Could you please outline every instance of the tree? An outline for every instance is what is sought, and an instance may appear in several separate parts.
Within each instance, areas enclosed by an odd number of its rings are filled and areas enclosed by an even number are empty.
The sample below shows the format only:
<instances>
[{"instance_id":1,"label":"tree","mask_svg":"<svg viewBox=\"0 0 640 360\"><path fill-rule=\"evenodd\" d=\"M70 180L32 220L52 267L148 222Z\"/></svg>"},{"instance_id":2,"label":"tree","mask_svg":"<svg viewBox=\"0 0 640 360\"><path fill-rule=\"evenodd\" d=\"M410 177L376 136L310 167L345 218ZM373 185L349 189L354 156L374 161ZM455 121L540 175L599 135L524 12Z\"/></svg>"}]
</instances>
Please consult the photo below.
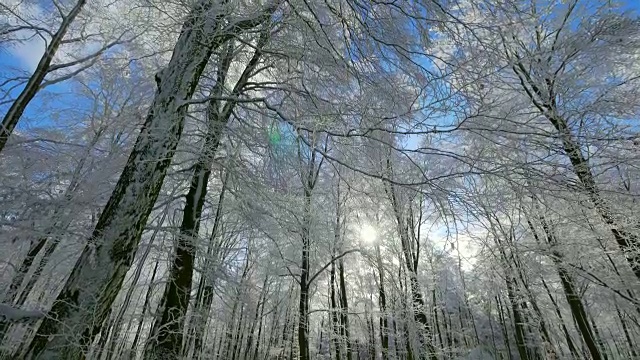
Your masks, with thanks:
<instances>
[{"instance_id":1,"label":"tree","mask_svg":"<svg viewBox=\"0 0 640 360\"><path fill-rule=\"evenodd\" d=\"M67 357L77 357L99 332L100 326L107 316L132 260L132 254L139 241L143 228L157 198L168 166L182 131L187 104L195 90L200 76L212 52L238 31L253 27L265 21L265 15L273 11L260 9L255 17L234 22L222 29L218 23L220 16L216 7L207 0L196 4L188 16L174 50L172 58L166 68L157 74L158 89L142 130L117 185L94 230L90 244L84 250L46 320L41 325L29 353L38 354L44 351L65 352ZM56 332L61 322L73 328L82 323L86 311L92 311L95 319L91 325L79 331L80 349L67 341L57 339L49 342L48 335ZM98 279L93 269L92 260L105 271ZM64 347L56 345L55 341L63 341Z\"/></svg>"},{"instance_id":2,"label":"tree","mask_svg":"<svg viewBox=\"0 0 640 360\"><path fill-rule=\"evenodd\" d=\"M3 152L0 170L0 281L5 285L0 306L1 358L130 358L351 360L356 359L625 359L637 356L640 315L636 274L638 219L637 83L640 30L637 14L609 1L509 1L461 0L456 2L286 1L195 0L187 3L141 2L86 3L70 25L49 67L72 65L49 71ZM29 77L11 66L18 51L32 42L26 35L53 32L47 23L60 13L35 11L48 5L42 1L0 4L0 41L11 46L0 85L0 105L8 109ZM76 2L54 2L66 14Z\"/></svg>"}]
</instances>

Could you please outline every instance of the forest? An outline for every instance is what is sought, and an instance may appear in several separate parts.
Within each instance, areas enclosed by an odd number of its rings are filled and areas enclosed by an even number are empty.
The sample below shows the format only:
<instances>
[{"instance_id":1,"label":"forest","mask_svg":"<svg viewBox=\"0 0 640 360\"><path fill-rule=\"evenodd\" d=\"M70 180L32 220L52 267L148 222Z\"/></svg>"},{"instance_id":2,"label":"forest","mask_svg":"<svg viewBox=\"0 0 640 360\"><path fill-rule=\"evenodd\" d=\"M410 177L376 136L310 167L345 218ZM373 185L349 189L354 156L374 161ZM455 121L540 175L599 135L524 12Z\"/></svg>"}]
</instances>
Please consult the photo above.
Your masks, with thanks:
<instances>
[{"instance_id":1,"label":"forest","mask_svg":"<svg viewBox=\"0 0 640 360\"><path fill-rule=\"evenodd\" d=\"M265 360L640 360L640 2L625 0L0 0L0 360L91 360L166 359Z\"/></svg>"}]
</instances>

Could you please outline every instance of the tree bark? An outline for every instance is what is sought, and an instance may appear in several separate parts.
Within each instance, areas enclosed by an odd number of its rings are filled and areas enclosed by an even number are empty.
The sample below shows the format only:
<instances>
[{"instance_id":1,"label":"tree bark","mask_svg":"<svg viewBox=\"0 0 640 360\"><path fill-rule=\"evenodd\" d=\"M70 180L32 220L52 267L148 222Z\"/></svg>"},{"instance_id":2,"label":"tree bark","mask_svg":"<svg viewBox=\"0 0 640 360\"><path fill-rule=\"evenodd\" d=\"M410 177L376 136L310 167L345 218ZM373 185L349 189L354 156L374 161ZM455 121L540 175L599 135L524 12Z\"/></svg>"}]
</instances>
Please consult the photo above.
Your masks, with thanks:
<instances>
[{"instance_id":1,"label":"tree bark","mask_svg":"<svg viewBox=\"0 0 640 360\"><path fill-rule=\"evenodd\" d=\"M235 106L235 101L227 101L223 108L217 98L222 96L228 71L234 54L233 43L230 42L219 66L215 87L213 91L213 98L208 105L207 112L209 124L204 146L194 167L191 183L184 208L182 222L180 228L180 235L177 240L177 248L170 272L170 281L163 300L164 310L159 326L157 341L154 347L158 349L161 353L181 356L182 336L186 320L185 316L189 303L196 251L196 240L198 236L203 208L207 193L207 187L211 172L211 167L220 142L223 130L229 119ZM233 89L232 96L239 96L259 62L262 53L261 51L268 39L268 31L263 31L253 55Z\"/></svg>"},{"instance_id":2,"label":"tree bark","mask_svg":"<svg viewBox=\"0 0 640 360\"><path fill-rule=\"evenodd\" d=\"M549 79L545 79L546 89L546 96L540 86L535 82L518 56L514 53L516 62L512 67L527 95L535 106L546 119L550 122L557 132L562 143L563 149L571 164L573 171L578 178L595 209L611 232L619 248L626 259L629 266L640 281L640 254L637 250L640 246L640 239L637 234L623 229L615 218L609 205L601 195L590 166L580 147L579 143L572 133L565 118L561 114L558 109L555 90L553 86L554 82Z\"/></svg>"},{"instance_id":3,"label":"tree bark","mask_svg":"<svg viewBox=\"0 0 640 360\"><path fill-rule=\"evenodd\" d=\"M61 223L57 217L63 210L63 206L59 205L53 210L52 217L54 220L53 225L49 226L45 232L45 235L30 243L30 247L10 285L9 289L5 295L4 302L19 307L23 305L39 279L51 256L57 248L58 245L61 240L61 236L53 234L56 228L66 229L72 223L68 220ZM104 128L96 132L86 146L82 156L70 177L69 183L62 196L65 202L71 202L74 193L81 181L81 176L87 161L91 157L91 152L104 133ZM6 322L0 322L0 342L3 338L9 324ZM28 273L33 265L35 268L32 275L27 277ZM27 280L22 291L19 291L26 278ZM38 259L40 253L44 254Z\"/></svg>"},{"instance_id":4,"label":"tree bark","mask_svg":"<svg viewBox=\"0 0 640 360\"><path fill-rule=\"evenodd\" d=\"M607 360L608 358L604 341L603 341L601 336L597 325L593 317L590 317L591 322L593 329L593 333L598 345L601 352L602 359ZM587 315L588 317L588 312ZM587 321L589 320L588 318Z\"/></svg>"},{"instance_id":5,"label":"tree bark","mask_svg":"<svg viewBox=\"0 0 640 360\"><path fill-rule=\"evenodd\" d=\"M566 325L563 317L559 307L557 303L543 277L541 277L542 284L546 291L554 307L555 312L558 317L562 329L565 336L566 341L573 358L577 359L581 357L573 341Z\"/></svg>"},{"instance_id":6,"label":"tree bark","mask_svg":"<svg viewBox=\"0 0 640 360\"><path fill-rule=\"evenodd\" d=\"M213 278L210 278L210 274L202 273L196 297L197 302L195 312L197 318L193 326L194 346L194 352L197 353L202 350L203 342L202 340L205 334L208 315L213 301ZM227 170L224 176L215 214L213 228L209 240L208 248L206 254L204 269L209 270L212 266L217 266L217 262L222 261L219 258L221 242L219 240L223 217L222 213L224 201L229 179L230 172Z\"/></svg>"},{"instance_id":7,"label":"tree bark","mask_svg":"<svg viewBox=\"0 0 640 360\"><path fill-rule=\"evenodd\" d=\"M548 243L552 248L551 252L553 261L555 265L562 284L565 296L581 335L593 359L598 360L603 359L602 354L596 343L597 339L594 337L594 333L589 326L586 310L575 287L574 282L572 277L563 264L563 255L557 250L553 250L553 246L557 246L557 241L552 228L543 215L540 215L540 221Z\"/></svg>"},{"instance_id":8,"label":"tree bark","mask_svg":"<svg viewBox=\"0 0 640 360\"><path fill-rule=\"evenodd\" d=\"M438 309L435 289L432 289L433 314L434 321L437 338L439 342L441 347L445 349L446 345L443 341L442 334L439 323L438 313Z\"/></svg>"},{"instance_id":9,"label":"tree bark","mask_svg":"<svg viewBox=\"0 0 640 360\"><path fill-rule=\"evenodd\" d=\"M208 183L215 154L219 145L223 129L228 119L221 116L218 101L211 101L207 109L209 124L203 147L199 157L194 166L189 190L185 198L180 229L180 233L176 242L176 251L169 274L169 282L161 301L163 310L162 318L157 324L157 338L149 349L164 354L181 357L182 336L185 316L189 302L196 249L196 241L198 237L203 207L207 194ZM226 75L231 62L232 47L231 42L227 50L221 57L216 85L212 92L212 96L220 96L224 87Z\"/></svg>"},{"instance_id":10,"label":"tree bark","mask_svg":"<svg viewBox=\"0 0 640 360\"><path fill-rule=\"evenodd\" d=\"M30 356L36 356L44 353L44 357L79 359L98 333L110 310L130 266L148 217L152 210L181 135L187 108L184 103L190 100L213 50L243 29L254 27L265 20L265 12L254 18L232 23L231 27L220 30L220 14L211 14L217 9L212 1L201 0L195 4L182 29L169 64L157 76L158 88L144 125L117 184L97 223L90 241L84 249L47 317L43 322L29 348ZM74 329L73 339L61 336L53 336L63 328ZM91 322L85 321L88 317L93 318Z\"/></svg>"},{"instance_id":11,"label":"tree bark","mask_svg":"<svg viewBox=\"0 0 640 360\"><path fill-rule=\"evenodd\" d=\"M152 273L149 288L146 294L144 303L141 312L136 333L131 346L132 351L137 351L137 347L142 331L144 322L144 318L148 308L151 301L151 297L153 296L153 291L155 287L154 283L157 272L159 262L157 260L154 266Z\"/></svg>"},{"instance_id":12,"label":"tree bark","mask_svg":"<svg viewBox=\"0 0 640 360\"><path fill-rule=\"evenodd\" d=\"M253 353L253 357L247 359L257 360L258 358L260 347L262 343L262 334L264 315L265 317L264 312L265 306L267 302L266 295L266 291L261 304L260 309L258 328L258 332L256 338L256 340L255 349Z\"/></svg>"},{"instance_id":13,"label":"tree bark","mask_svg":"<svg viewBox=\"0 0 640 360\"><path fill-rule=\"evenodd\" d=\"M515 333L516 343L520 356L522 360L529 360L529 354L527 350L525 337L524 320L521 314L520 310L513 286L512 281L507 277L506 281L507 285L508 296L511 306L512 310L515 329Z\"/></svg>"},{"instance_id":14,"label":"tree bark","mask_svg":"<svg viewBox=\"0 0 640 360\"><path fill-rule=\"evenodd\" d=\"M389 350L388 321L386 299L386 295L384 285L384 271L381 254L380 246L376 244L376 257L378 269L378 301L380 309L380 318L379 320L381 343L382 360L387 360L389 356L388 352Z\"/></svg>"},{"instance_id":15,"label":"tree bark","mask_svg":"<svg viewBox=\"0 0 640 360\"><path fill-rule=\"evenodd\" d=\"M309 271L310 267L309 260L310 232L309 225L310 227L311 195L311 188L305 187L305 193L304 198L305 204L303 225L302 232L302 250L300 284L299 312L298 333L298 343L300 354L300 360L310 360L308 333L309 321L308 317L309 307Z\"/></svg>"},{"instance_id":16,"label":"tree bark","mask_svg":"<svg viewBox=\"0 0 640 360\"><path fill-rule=\"evenodd\" d=\"M632 360L638 358L638 355L635 349L636 346L633 341L629 331L628 327L624 318L617 303L616 304L616 311L620 321L623 332L625 336L625 340L627 341L629 352L631 356Z\"/></svg>"},{"instance_id":17,"label":"tree bark","mask_svg":"<svg viewBox=\"0 0 640 360\"><path fill-rule=\"evenodd\" d=\"M495 297L498 310L499 317L501 324L501 326L504 338L504 342L508 353L509 358L513 357L512 356L511 343L510 344L509 332L507 328L507 323L505 320L503 307L499 296Z\"/></svg>"},{"instance_id":18,"label":"tree bark","mask_svg":"<svg viewBox=\"0 0 640 360\"><path fill-rule=\"evenodd\" d=\"M62 17L62 21L57 31L52 37L28 82L17 98L12 104L3 119L0 128L0 153L2 152L8 140L28 105L38 92L43 81L51 68L51 63L69 28L86 3L86 0L79 0L67 15Z\"/></svg>"},{"instance_id":19,"label":"tree bark","mask_svg":"<svg viewBox=\"0 0 640 360\"><path fill-rule=\"evenodd\" d=\"M330 288L330 301L331 321L333 332L333 345L335 353L335 360L342 360L341 353L341 342L339 337L340 335L340 321L338 315L339 310L338 310L335 287L336 287L336 271L335 260L333 260L331 264L330 273L330 280L329 284ZM336 244L334 244L334 251L333 253L335 258L335 248Z\"/></svg>"},{"instance_id":20,"label":"tree bark","mask_svg":"<svg viewBox=\"0 0 640 360\"><path fill-rule=\"evenodd\" d=\"M346 345L345 349L346 355L347 360L352 360L352 351L350 333L349 319L348 312L349 310L347 292L346 287L344 265L343 258L340 258L338 265L339 280L340 290L340 308L341 334L344 339Z\"/></svg>"},{"instance_id":21,"label":"tree bark","mask_svg":"<svg viewBox=\"0 0 640 360\"><path fill-rule=\"evenodd\" d=\"M432 331L426 313L425 304L420 286L418 281L416 272L418 263L418 258L419 254L413 254L411 249L408 225L405 220L398 201L395 186L389 182L387 189L387 194L389 195L396 220L398 235L400 236L402 248L409 278L412 302L414 309L414 318L423 328L420 335L421 344L420 349L427 349L427 356L433 360L437 360L437 356L435 348L431 340ZM391 163L388 158L387 163L388 168L391 169ZM420 358L425 358L421 350L419 354Z\"/></svg>"},{"instance_id":22,"label":"tree bark","mask_svg":"<svg viewBox=\"0 0 640 360\"><path fill-rule=\"evenodd\" d=\"M111 321L106 322L107 326L101 330L101 341L105 347L109 336L111 336L111 343L110 350L107 351L107 356L113 356L113 347L119 334L122 320L126 311L130 304L135 288L138 283L147 258L151 251L154 242L158 233L159 229L156 229L153 233L148 243L144 252L140 258L138 267L136 269L132 280L119 311ZM159 225L163 224L166 216L166 211L159 221ZM99 345L97 350L102 352L106 350Z\"/></svg>"}]
</instances>

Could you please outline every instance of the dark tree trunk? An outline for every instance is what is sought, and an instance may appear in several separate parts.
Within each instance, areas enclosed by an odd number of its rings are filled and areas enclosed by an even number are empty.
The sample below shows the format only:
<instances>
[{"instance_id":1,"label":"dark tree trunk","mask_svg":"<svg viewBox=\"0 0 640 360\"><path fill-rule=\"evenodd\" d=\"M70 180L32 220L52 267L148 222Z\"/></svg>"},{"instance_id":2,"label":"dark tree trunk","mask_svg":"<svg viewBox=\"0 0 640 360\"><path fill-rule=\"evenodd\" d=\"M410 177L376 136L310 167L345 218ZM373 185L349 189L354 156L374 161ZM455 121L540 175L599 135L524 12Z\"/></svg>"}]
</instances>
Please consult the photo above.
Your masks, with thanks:
<instances>
[{"instance_id":1,"label":"dark tree trunk","mask_svg":"<svg viewBox=\"0 0 640 360\"><path fill-rule=\"evenodd\" d=\"M607 360L608 358L606 351L607 350L605 344L600 335L600 333L597 325L593 317L588 317L590 318L585 317L585 320L591 322L593 330L593 334L597 342L600 351L601 357L602 359ZM589 314L585 311L586 317Z\"/></svg>"},{"instance_id":2,"label":"dark tree trunk","mask_svg":"<svg viewBox=\"0 0 640 360\"><path fill-rule=\"evenodd\" d=\"M339 312L337 303L335 287L336 277L336 270L335 261L332 261L330 271L330 301L331 321L333 332L333 344L335 355L336 360L341 360L341 343L339 338L340 334L340 321L338 316L338 312ZM335 255L335 249L334 251L334 257Z\"/></svg>"},{"instance_id":3,"label":"dark tree trunk","mask_svg":"<svg viewBox=\"0 0 640 360\"><path fill-rule=\"evenodd\" d=\"M640 246L640 240L637 235L622 228L616 219L608 203L602 197L588 161L585 157L578 141L572 133L566 119L561 115L557 105L555 89L551 80L545 80L547 87L544 94L539 85L535 83L526 67L518 58L512 68L520 80L521 84L532 102L544 117L550 122L557 132L558 136L562 143L563 149L571 164L573 170L594 207L611 232L619 248L625 257L629 266L640 281L640 254L637 250Z\"/></svg>"},{"instance_id":4,"label":"dark tree trunk","mask_svg":"<svg viewBox=\"0 0 640 360\"><path fill-rule=\"evenodd\" d=\"M342 313L338 307L338 301L336 291L336 262L335 257L341 247L341 233L342 229L341 224L341 208L340 183L338 180L337 187L337 197L336 216L334 226L334 240L331 265L330 270L330 280L329 284L330 288L330 309L331 313L330 320L333 333L332 339L336 360L342 360L341 352L342 348L340 336L341 336L341 321L338 314Z\"/></svg>"},{"instance_id":5,"label":"dark tree trunk","mask_svg":"<svg viewBox=\"0 0 640 360\"><path fill-rule=\"evenodd\" d=\"M498 309L499 319L500 317L501 326L503 333L505 345L508 353L508 357L511 358L512 356L512 352L510 342L509 332L507 328L507 323L505 320L503 307L499 297L497 295L495 298Z\"/></svg>"},{"instance_id":6,"label":"dark tree trunk","mask_svg":"<svg viewBox=\"0 0 640 360\"><path fill-rule=\"evenodd\" d=\"M378 301L380 309L380 317L379 321L381 344L382 360L387 360L389 356L388 354L389 348L388 323L388 318L386 300L386 295L384 285L384 271L381 254L380 246L376 244L376 254L378 270L378 293L379 291Z\"/></svg>"},{"instance_id":7,"label":"dark tree trunk","mask_svg":"<svg viewBox=\"0 0 640 360\"><path fill-rule=\"evenodd\" d=\"M266 297L266 293L265 292L265 297L262 302L261 306L260 315L258 326L258 333L256 337L255 351L254 349L252 360L256 360L258 359L260 347L262 343L262 338L263 320L265 315L264 312L267 301Z\"/></svg>"},{"instance_id":8,"label":"dark tree trunk","mask_svg":"<svg viewBox=\"0 0 640 360\"><path fill-rule=\"evenodd\" d=\"M154 268L152 272L149 288L146 294L144 303L141 311L140 318L138 322L137 330L131 346L132 351L136 351L137 349L139 339L140 339L143 327L144 319L151 301L151 298L153 294L153 290L155 289L155 284L154 284L159 262L160 261L156 261Z\"/></svg>"},{"instance_id":9,"label":"dark tree trunk","mask_svg":"<svg viewBox=\"0 0 640 360\"><path fill-rule=\"evenodd\" d=\"M101 332L101 338L97 351L102 352L107 350L107 356L114 356L116 341L119 336L123 318L127 309L130 305L132 296L141 276L146 261L150 253L159 230L156 229L153 233L144 251L140 257L139 264L135 271L131 284L127 290L123 303L115 317L106 323L107 325ZM159 225L163 224L166 217L166 211L159 221ZM108 341L111 336L109 347L109 349L106 349L107 339Z\"/></svg>"},{"instance_id":10,"label":"dark tree trunk","mask_svg":"<svg viewBox=\"0 0 640 360\"><path fill-rule=\"evenodd\" d=\"M573 357L577 359L580 358L580 354L573 341L566 325L563 317L559 307L557 303L543 277L541 277L542 283L554 307L557 316L560 321L560 324L564 334L566 342Z\"/></svg>"},{"instance_id":11,"label":"dark tree trunk","mask_svg":"<svg viewBox=\"0 0 640 360\"><path fill-rule=\"evenodd\" d=\"M590 330L589 326L587 316L579 295L573 283L573 279L565 268L557 261L557 267L558 271L564 291L566 299L569 304L571 310L579 330L591 355L594 360L598 360L603 358L600 350L597 345L596 340L594 337L595 333Z\"/></svg>"},{"instance_id":12,"label":"dark tree trunk","mask_svg":"<svg viewBox=\"0 0 640 360\"><path fill-rule=\"evenodd\" d=\"M230 320L228 326L226 327L224 351L224 359L230 359L232 354L231 352L232 348L237 313L240 300L240 294L238 293L235 297Z\"/></svg>"},{"instance_id":13,"label":"dark tree trunk","mask_svg":"<svg viewBox=\"0 0 640 360\"><path fill-rule=\"evenodd\" d=\"M299 311L298 336L298 343L300 354L300 360L310 360L309 348L308 331L309 322L308 318L309 306L309 272L310 266L309 262L310 228L309 230L310 223L311 189L305 187L305 218L302 231L302 248L301 273L299 281L300 285Z\"/></svg>"},{"instance_id":14,"label":"dark tree trunk","mask_svg":"<svg viewBox=\"0 0 640 360\"><path fill-rule=\"evenodd\" d=\"M414 253L412 251L413 248L410 243L409 226L401 209L397 198L395 185L388 183L386 190L389 196L396 220L397 229L400 239L405 262L409 278L412 303L414 310L414 318L423 328L420 334L420 338L421 344L420 349L427 349L427 356L433 360L437 360L437 355L431 339L432 332L430 324L429 324L422 292L416 274L418 265L419 249ZM387 158L387 166L391 172L391 162ZM419 351L420 358L423 358L423 351ZM418 247L420 239L416 239ZM423 209L419 209L420 213ZM408 220L413 222L413 219Z\"/></svg>"},{"instance_id":15,"label":"dark tree trunk","mask_svg":"<svg viewBox=\"0 0 640 360\"><path fill-rule=\"evenodd\" d=\"M269 18L264 14L258 17L235 22L231 28L220 30L219 16L213 16L215 4L207 0L201 0L196 3L184 24L169 64L157 76L158 88L144 125L117 184L97 223L90 241L84 249L46 319L42 323L29 348L30 356L37 356L45 351L44 357L72 359L80 358L92 342L110 313L112 304L120 290L122 283L131 263L148 218L158 197L167 169L170 164L181 136L187 109L184 102L190 100L213 50L234 36L237 32L254 27ZM73 330L79 342L67 342L68 337L51 335L60 334L62 327ZM85 322L88 317L93 318L92 322Z\"/></svg>"},{"instance_id":16,"label":"dark tree trunk","mask_svg":"<svg viewBox=\"0 0 640 360\"><path fill-rule=\"evenodd\" d=\"M636 345L632 339L627 325L622 313L617 303L616 304L616 311L620 321L623 332L625 334L625 338L627 342L629 351L630 354L632 359L634 359L638 358L638 355L635 349Z\"/></svg>"},{"instance_id":17,"label":"dark tree trunk","mask_svg":"<svg viewBox=\"0 0 640 360\"><path fill-rule=\"evenodd\" d=\"M515 330L516 346L517 344L518 351L522 360L529 360L529 353L526 345L526 341L524 325L524 320L522 315L520 311L519 302L517 299L512 282L512 281L507 274L506 280L508 296L511 305Z\"/></svg>"},{"instance_id":18,"label":"dark tree trunk","mask_svg":"<svg viewBox=\"0 0 640 360\"><path fill-rule=\"evenodd\" d=\"M394 317L392 321L393 329L393 340L395 351L396 360L397 359L401 359L400 340L399 342L400 336L399 331L397 325L397 317L398 311L395 305L393 305L394 310L393 308Z\"/></svg>"},{"instance_id":19,"label":"dark tree trunk","mask_svg":"<svg viewBox=\"0 0 640 360\"><path fill-rule=\"evenodd\" d=\"M223 107L215 97L222 97L228 70L234 54L233 43L229 43L227 50L222 56L213 93L214 100L209 103L207 110L209 125L203 148L194 168L190 186L186 199L180 231L176 246L176 252L170 272L170 280L163 300L164 310L158 329L157 341L154 347L163 354L172 354L177 357L181 356L182 336L186 319L185 317L189 303L196 251L196 241L198 236L203 208L207 193L207 187L211 172L211 167L221 139L222 133L232 113L235 103L228 100ZM263 31L255 52L233 89L232 96L238 96L243 90L259 61L261 56L261 49L267 41L267 32Z\"/></svg>"},{"instance_id":20,"label":"dark tree trunk","mask_svg":"<svg viewBox=\"0 0 640 360\"><path fill-rule=\"evenodd\" d=\"M368 360L376 360L376 342L375 327L375 323L373 319L373 315L371 313L366 315L367 319L368 337L368 342L367 346L368 352Z\"/></svg>"},{"instance_id":21,"label":"dark tree trunk","mask_svg":"<svg viewBox=\"0 0 640 360\"><path fill-rule=\"evenodd\" d=\"M33 263L36 257L43 248L46 242L46 237L41 237L36 240L31 242L30 247L26 256L19 267L7 291L4 296L4 302L10 304L14 303L17 293ZM0 340L3 336L4 332L0 330Z\"/></svg>"},{"instance_id":22,"label":"dark tree trunk","mask_svg":"<svg viewBox=\"0 0 640 360\"><path fill-rule=\"evenodd\" d=\"M341 327L341 334L345 341L346 345L346 356L347 360L352 360L352 354L350 334L350 330L348 312L348 305L344 266L343 258L340 258L338 265L340 292L340 305L341 309L340 313Z\"/></svg>"},{"instance_id":23,"label":"dark tree trunk","mask_svg":"<svg viewBox=\"0 0 640 360\"><path fill-rule=\"evenodd\" d=\"M261 316L260 308L264 309L264 304L266 301L267 290L268 280L268 276L265 276L265 280L264 280L260 295L256 304L255 312L253 320L251 323L251 328L248 335L247 344L244 351L242 359L246 360L253 346L254 336L255 331L257 325L260 330L262 325L262 320L258 318ZM257 341L259 344L260 333L258 333L257 337ZM260 320L260 324L258 325L259 320Z\"/></svg>"},{"instance_id":24,"label":"dark tree trunk","mask_svg":"<svg viewBox=\"0 0 640 360\"><path fill-rule=\"evenodd\" d=\"M490 301L489 304L489 309L487 315L489 325L490 329L492 343L493 351L494 355L500 355L500 359L502 359L502 352L498 350L495 338L495 332L493 326L493 320L492 316L491 307L492 301Z\"/></svg>"},{"instance_id":25,"label":"dark tree trunk","mask_svg":"<svg viewBox=\"0 0 640 360\"><path fill-rule=\"evenodd\" d=\"M62 17L62 21L57 31L48 42L46 49L29 80L26 85L17 98L12 104L3 119L0 128L0 154L4 148L8 139L12 133L28 105L40 89L40 87L47 74L52 70L51 63L69 28L86 3L86 0L79 0L67 15Z\"/></svg>"},{"instance_id":26,"label":"dark tree trunk","mask_svg":"<svg viewBox=\"0 0 640 360\"><path fill-rule=\"evenodd\" d=\"M440 327L438 315L438 311L439 307L437 305L436 293L435 289L432 289L433 314L435 327L438 341L439 341L440 345L442 348L446 348L446 344L443 342L442 333Z\"/></svg>"},{"instance_id":27,"label":"dark tree trunk","mask_svg":"<svg viewBox=\"0 0 640 360\"><path fill-rule=\"evenodd\" d=\"M399 268L399 275L398 273L400 292L400 300L404 316L403 322L404 338L404 344L407 360L412 360L414 359L411 341L410 339L409 318L415 320L415 316L409 316L409 314L413 314L413 309L411 309L406 299L407 295L407 291L405 271L406 271L404 266L400 265Z\"/></svg>"},{"instance_id":28,"label":"dark tree trunk","mask_svg":"<svg viewBox=\"0 0 640 360\"><path fill-rule=\"evenodd\" d=\"M302 224L301 225L301 237L302 247L299 286L300 292L298 314L298 336L299 360L310 360L309 343L309 309L310 263L309 254L310 250L312 218L312 211L311 207L312 201L312 193L317 181L319 172L323 163L323 159L318 159L319 154L315 149L311 149L311 153L308 160L304 160L300 151L300 147L298 147L298 157L301 163L304 163L306 168L302 172L303 197L304 203Z\"/></svg>"},{"instance_id":29,"label":"dark tree trunk","mask_svg":"<svg viewBox=\"0 0 640 360\"><path fill-rule=\"evenodd\" d=\"M563 264L563 255L557 250L551 250L552 259L555 265L562 284L566 299L568 303L579 331L591 355L594 360L599 360L603 359L603 355L597 345L597 335L590 330L586 311L575 286L572 277ZM543 215L540 215L540 221L548 243L552 248L558 244L553 230Z\"/></svg>"},{"instance_id":30,"label":"dark tree trunk","mask_svg":"<svg viewBox=\"0 0 640 360\"><path fill-rule=\"evenodd\" d=\"M46 238L39 238L37 241L32 243L26 257L21 264L12 280L8 290L4 297L4 302L8 304L21 305L23 302L14 302L16 294L18 293L19 288L31 267L34 260L46 243ZM10 326L10 322L6 321L0 320L0 342L4 338ZM27 288L22 292L28 294ZM32 277L37 280L35 273ZM0 355L2 355L2 351L0 351Z\"/></svg>"},{"instance_id":31,"label":"dark tree trunk","mask_svg":"<svg viewBox=\"0 0 640 360\"><path fill-rule=\"evenodd\" d=\"M238 323L234 332L233 341L233 345L231 353L231 357L230 360L237 360L239 352L242 346L244 331L245 324L246 320L245 313L246 305L243 300L243 302L240 307L240 317Z\"/></svg>"},{"instance_id":32,"label":"dark tree trunk","mask_svg":"<svg viewBox=\"0 0 640 360\"><path fill-rule=\"evenodd\" d=\"M219 336L218 340L217 345L214 349L216 349L216 358L219 359L226 359L222 356L224 353L225 349L223 344L225 339L226 339L226 336L228 329L226 325L223 325L220 330L219 332Z\"/></svg>"},{"instance_id":33,"label":"dark tree trunk","mask_svg":"<svg viewBox=\"0 0 640 360\"><path fill-rule=\"evenodd\" d=\"M213 301L213 278L211 278L211 274L207 272L213 266L217 266L217 262L222 260L219 258L221 241L219 239L221 235L219 233L222 225L223 215L223 206L229 179L230 173L227 169L223 178L222 186L218 200L212 232L209 239L204 266L205 271L201 276L200 282L196 296L196 307L195 311L196 316L195 323L192 328L194 340L194 352L198 353L202 350L203 340L210 309Z\"/></svg>"}]
</instances>

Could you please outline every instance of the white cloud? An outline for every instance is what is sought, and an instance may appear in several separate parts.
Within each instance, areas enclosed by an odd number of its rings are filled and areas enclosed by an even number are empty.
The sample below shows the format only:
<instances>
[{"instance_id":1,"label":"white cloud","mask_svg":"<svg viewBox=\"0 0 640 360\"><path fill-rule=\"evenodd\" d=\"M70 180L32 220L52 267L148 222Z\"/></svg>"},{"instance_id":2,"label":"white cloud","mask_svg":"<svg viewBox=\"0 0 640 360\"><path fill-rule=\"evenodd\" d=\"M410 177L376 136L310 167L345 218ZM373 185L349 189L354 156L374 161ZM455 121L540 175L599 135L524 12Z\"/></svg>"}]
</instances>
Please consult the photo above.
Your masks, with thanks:
<instances>
[{"instance_id":1,"label":"white cloud","mask_svg":"<svg viewBox=\"0 0 640 360\"><path fill-rule=\"evenodd\" d=\"M32 74L45 51L45 43L41 37L34 37L30 39L16 44L8 49L10 54L18 60L20 68Z\"/></svg>"},{"instance_id":2,"label":"white cloud","mask_svg":"<svg viewBox=\"0 0 640 360\"><path fill-rule=\"evenodd\" d=\"M37 65L45 50L46 45L44 40L33 31L24 30L11 33L11 41L6 49L9 53L18 60L20 68L29 72L33 72ZM33 2L28 2L13 0L6 0L9 2L4 3L4 11L0 12L0 25L4 25L9 27L25 25L20 19L28 19L30 23L34 24L39 26L41 21L46 19L42 8Z\"/></svg>"}]
</instances>

